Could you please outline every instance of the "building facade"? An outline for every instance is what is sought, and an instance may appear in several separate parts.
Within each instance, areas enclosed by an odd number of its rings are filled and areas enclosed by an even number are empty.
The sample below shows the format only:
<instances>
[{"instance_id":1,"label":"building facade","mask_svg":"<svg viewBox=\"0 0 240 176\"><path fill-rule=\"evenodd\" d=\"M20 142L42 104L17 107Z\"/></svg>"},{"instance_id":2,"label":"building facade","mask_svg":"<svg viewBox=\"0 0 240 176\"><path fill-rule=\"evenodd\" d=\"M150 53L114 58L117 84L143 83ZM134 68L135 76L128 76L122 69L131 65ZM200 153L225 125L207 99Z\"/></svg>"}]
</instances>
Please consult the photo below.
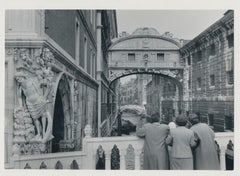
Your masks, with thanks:
<instances>
[{"instance_id":1,"label":"building facade","mask_svg":"<svg viewBox=\"0 0 240 176\"><path fill-rule=\"evenodd\" d=\"M161 77L160 75L152 75L152 81L148 83L146 88L147 96L147 100L146 109L148 114L151 115L155 113L159 113L160 115L164 115L168 120L169 121L174 120L176 116L180 113L181 113L182 108L181 103L182 99L179 99L179 90L178 86L175 81L172 80L165 77Z\"/></svg>"},{"instance_id":2,"label":"building facade","mask_svg":"<svg viewBox=\"0 0 240 176\"><path fill-rule=\"evenodd\" d=\"M223 17L200 34L180 49L182 58L183 58L188 72L186 72L188 79L188 86L184 88L186 92L184 100L189 111L199 113L202 120L214 128L215 131L220 132L228 130L233 130L234 108L234 35L234 13L230 10L225 13Z\"/></svg>"},{"instance_id":3,"label":"building facade","mask_svg":"<svg viewBox=\"0 0 240 176\"><path fill-rule=\"evenodd\" d=\"M137 96L137 104L143 106L145 106L147 101L146 86L152 79L152 75L146 74L140 74L136 75L136 80Z\"/></svg>"},{"instance_id":4,"label":"building facade","mask_svg":"<svg viewBox=\"0 0 240 176\"><path fill-rule=\"evenodd\" d=\"M121 84L120 92L121 106L128 105L138 104L137 103L137 97L136 78L131 78L128 82Z\"/></svg>"},{"instance_id":5,"label":"building facade","mask_svg":"<svg viewBox=\"0 0 240 176\"><path fill-rule=\"evenodd\" d=\"M182 90L175 81L158 76L153 76L153 80L147 86L147 112L150 114L157 112L164 115L170 119L168 120L174 120L174 117L181 113L185 113L187 116L191 113L196 113L200 115L201 121L209 124L216 132L233 131L234 125L234 66L234 36L233 19L234 21L233 11L227 11L222 18L208 28L196 37L180 48L181 61L185 64L184 68L182 84ZM182 96L178 96L178 94L182 94Z\"/></svg>"},{"instance_id":6,"label":"building facade","mask_svg":"<svg viewBox=\"0 0 240 176\"><path fill-rule=\"evenodd\" d=\"M5 41L5 119L5 166L10 168L12 156L27 155L32 155L42 153L51 153L82 150L83 128L88 124L93 127L92 136L99 136L101 117L101 102L113 103L116 95L114 85L112 89L102 89L103 82L107 82L108 76L106 69L106 50L112 39L117 36L116 17L115 11L111 10L107 11L101 10L6 10ZM105 91L112 98L111 100L105 99Z\"/></svg>"}]
</instances>

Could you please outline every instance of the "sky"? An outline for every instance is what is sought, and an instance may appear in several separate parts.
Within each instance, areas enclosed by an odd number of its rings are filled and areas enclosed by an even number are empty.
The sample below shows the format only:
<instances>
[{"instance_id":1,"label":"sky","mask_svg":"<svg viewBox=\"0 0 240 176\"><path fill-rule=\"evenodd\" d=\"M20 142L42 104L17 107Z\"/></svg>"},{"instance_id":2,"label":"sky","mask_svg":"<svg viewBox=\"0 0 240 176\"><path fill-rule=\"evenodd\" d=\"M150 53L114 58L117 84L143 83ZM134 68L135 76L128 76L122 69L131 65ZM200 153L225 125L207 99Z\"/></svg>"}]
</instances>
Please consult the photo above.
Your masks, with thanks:
<instances>
[{"instance_id":1,"label":"sky","mask_svg":"<svg viewBox=\"0 0 240 176\"><path fill-rule=\"evenodd\" d=\"M190 40L192 39L202 32L222 17L226 10L117 10L118 33L125 31L130 34L140 27L152 27L156 29L161 34L169 30L176 38ZM136 77L136 75L126 76L119 80L123 83L127 82L131 77Z\"/></svg>"},{"instance_id":2,"label":"sky","mask_svg":"<svg viewBox=\"0 0 240 176\"><path fill-rule=\"evenodd\" d=\"M183 39L192 39L202 32L212 24L222 17L226 10L117 10L117 14L118 32L126 31L131 34L133 32L139 27L152 27L158 30L160 34L165 33L163 32L169 31L173 33L176 38Z\"/></svg>"}]
</instances>

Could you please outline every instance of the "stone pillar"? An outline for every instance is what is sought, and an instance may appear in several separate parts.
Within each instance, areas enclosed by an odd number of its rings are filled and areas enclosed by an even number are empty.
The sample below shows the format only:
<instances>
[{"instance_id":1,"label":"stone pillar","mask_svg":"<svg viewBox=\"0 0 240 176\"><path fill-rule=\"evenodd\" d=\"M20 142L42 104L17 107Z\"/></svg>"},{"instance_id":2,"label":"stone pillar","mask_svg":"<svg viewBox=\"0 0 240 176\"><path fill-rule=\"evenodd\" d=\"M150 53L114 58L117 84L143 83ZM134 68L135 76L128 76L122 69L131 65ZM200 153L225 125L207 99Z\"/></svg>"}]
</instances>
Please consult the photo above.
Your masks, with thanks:
<instances>
[{"instance_id":1,"label":"stone pillar","mask_svg":"<svg viewBox=\"0 0 240 176\"><path fill-rule=\"evenodd\" d=\"M120 170L125 170L126 168L126 160L125 155L126 157L126 150L121 150L120 153Z\"/></svg>"},{"instance_id":2,"label":"stone pillar","mask_svg":"<svg viewBox=\"0 0 240 176\"><path fill-rule=\"evenodd\" d=\"M222 170L226 170L225 156L225 150L227 149L222 146L220 149L221 150L220 153L220 169Z\"/></svg>"},{"instance_id":3,"label":"stone pillar","mask_svg":"<svg viewBox=\"0 0 240 176\"><path fill-rule=\"evenodd\" d=\"M101 85L101 81L102 65L102 55L101 51L102 51L101 39L102 41L101 36L102 27L101 20L101 10L98 10L97 13L97 79L99 84L98 89L98 137L101 137L101 106L101 90L102 92Z\"/></svg>"},{"instance_id":4,"label":"stone pillar","mask_svg":"<svg viewBox=\"0 0 240 176\"><path fill-rule=\"evenodd\" d=\"M179 88L176 84L175 87L176 85L175 99L174 105L175 103L174 107L175 106L174 110L175 108L175 116L178 116L179 114L179 109L178 105L179 99Z\"/></svg>"},{"instance_id":5,"label":"stone pillar","mask_svg":"<svg viewBox=\"0 0 240 176\"><path fill-rule=\"evenodd\" d=\"M11 167L9 166L12 156L13 134L13 114L16 103L16 85L14 77L15 71L15 64L14 60L15 54L14 47L21 49L22 47L26 48L26 45L23 46L22 41L26 40L32 42L28 45L32 45L34 40L43 36L44 32L44 25L45 25L44 21L45 19L44 14L44 10L6 10L5 15L5 48L6 53L5 58L5 91L6 89L5 98L5 127L4 131L5 135L5 164L6 168ZM17 42L20 41L20 43Z\"/></svg>"},{"instance_id":6,"label":"stone pillar","mask_svg":"<svg viewBox=\"0 0 240 176\"><path fill-rule=\"evenodd\" d=\"M71 106L70 110L70 114L71 126L71 139L75 139L75 135L74 137L75 131L75 120L74 111L76 104L75 106L74 95L74 81L71 77L69 80L70 90L70 98L71 96L70 103L70 108Z\"/></svg>"},{"instance_id":7,"label":"stone pillar","mask_svg":"<svg viewBox=\"0 0 240 176\"><path fill-rule=\"evenodd\" d=\"M109 151L106 151L105 156L105 169L107 170L111 170L111 151L107 150Z\"/></svg>"},{"instance_id":8,"label":"stone pillar","mask_svg":"<svg viewBox=\"0 0 240 176\"><path fill-rule=\"evenodd\" d=\"M10 164L11 157L12 155L13 135L13 115L15 100L15 92L16 90L14 76L15 71L14 58L14 49L12 48L7 48L5 54L5 100L5 126L4 130L5 144L5 160L4 162L8 164L5 166L8 167L7 165Z\"/></svg>"}]
</instances>

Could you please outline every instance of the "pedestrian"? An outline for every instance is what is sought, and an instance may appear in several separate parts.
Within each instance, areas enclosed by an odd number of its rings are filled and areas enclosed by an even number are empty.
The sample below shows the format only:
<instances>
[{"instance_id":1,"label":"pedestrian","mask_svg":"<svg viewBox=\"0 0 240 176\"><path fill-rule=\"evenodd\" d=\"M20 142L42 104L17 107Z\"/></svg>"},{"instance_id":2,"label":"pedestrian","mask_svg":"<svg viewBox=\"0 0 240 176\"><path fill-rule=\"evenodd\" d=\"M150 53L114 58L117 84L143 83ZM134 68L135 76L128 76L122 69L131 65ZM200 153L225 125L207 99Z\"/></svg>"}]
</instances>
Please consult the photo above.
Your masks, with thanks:
<instances>
[{"instance_id":1,"label":"pedestrian","mask_svg":"<svg viewBox=\"0 0 240 176\"><path fill-rule=\"evenodd\" d=\"M197 141L192 130L186 128L185 126L187 122L187 119L185 115L181 114L176 119L176 123L177 127L171 129L167 138L166 139L166 144L172 146L171 153L171 169L174 170L193 170L193 162L192 147L196 146Z\"/></svg>"},{"instance_id":2,"label":"pedestrian","mask_svg":"<svg viewBox=\"0 0 240 176\"><path fill-rule=\"evenodd\" d=\"M172 148L169 144L168 146L169 158L170 163L172 162ZM176 127L176 123L173 121L171 121L168 125L170 129L171 132L171 129L175 129ZM170 164L170 168L171 169L172 169L171 166Z\"/></svg>"},{"instance_id":3,"label":"pedestrian","mask_svg":"<svg viewBox=\"0 0 240 176\"><path fill-rule=\"evenodd\" d=\"M168 125L159 123L160 117L161 116L157 113L152 115L150 119L150 123L148 119L146 123L142 125L142 121L141 118L138 122L137 127L137 136L144 138L144 150L143 169L146 170L168 170L169 168L169 158L168 154L167 147L165 144L165 140L168 134L169 129Z\"/></svg>"},{"instance_id":4,"label":"pedestrian","mask_svg":"<svg viewBox=\"0 0 240 176\"><path fill-rule=\"evenodd\" d=\"M208 125L204 123L200 123L200 119L198 115L196 114L191 114L190 117L190 122L192 123L192 127L190 129L195 133L196 133L199 139L199 145L193 150L194 158L194 169L199 170L219 170L220 168L219 162L218 159L218 153L217 153L215 141L214 142L215 135L213 131Z\"/></svg>"}]
</instances>

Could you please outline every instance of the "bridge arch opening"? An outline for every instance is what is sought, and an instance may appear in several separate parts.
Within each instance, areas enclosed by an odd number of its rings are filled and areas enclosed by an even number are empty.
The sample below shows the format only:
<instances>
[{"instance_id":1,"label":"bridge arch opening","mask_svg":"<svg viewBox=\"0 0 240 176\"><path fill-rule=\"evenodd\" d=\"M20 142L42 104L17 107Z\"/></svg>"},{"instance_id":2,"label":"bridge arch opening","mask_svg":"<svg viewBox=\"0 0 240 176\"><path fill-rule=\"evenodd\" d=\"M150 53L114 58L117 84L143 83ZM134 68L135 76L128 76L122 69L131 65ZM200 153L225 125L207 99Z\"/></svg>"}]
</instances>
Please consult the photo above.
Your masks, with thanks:
<instances>
[{"instance_id":1,"label":"bridge arch opening","mask_svg":"<svg viewBox=\"0 0 240 176\"><path fill-rule=\"evenodd\" d=\"M120 98L120 106L129 105L137 105L141 106L145 108L148 115L155 114L153 113L158 113L167 117L170 121L174 120L177 115L183 112L183 84L181 80L176 77L174 78L170 76L158 73L148 72L142 72L140 73L132 73L119 77L111 82L111 85L118 81L120 82L118 89L119 94ZM130 76L133 79L126 79ZM126 81L120 81L124 79ZM135 77L132 75L136 75Z\"/></svg>"}]
</instances>

